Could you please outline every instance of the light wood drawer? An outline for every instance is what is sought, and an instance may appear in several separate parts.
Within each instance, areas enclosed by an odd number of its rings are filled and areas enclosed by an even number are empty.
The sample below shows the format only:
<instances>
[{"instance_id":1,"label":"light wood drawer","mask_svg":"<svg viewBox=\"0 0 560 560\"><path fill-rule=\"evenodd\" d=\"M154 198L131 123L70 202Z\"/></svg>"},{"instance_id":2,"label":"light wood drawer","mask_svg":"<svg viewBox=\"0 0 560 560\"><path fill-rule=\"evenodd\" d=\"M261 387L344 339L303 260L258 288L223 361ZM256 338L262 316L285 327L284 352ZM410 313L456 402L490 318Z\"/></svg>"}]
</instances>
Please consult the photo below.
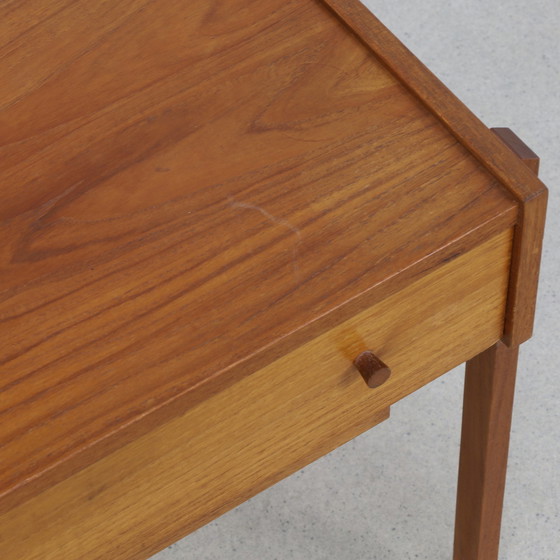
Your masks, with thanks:
<instances>
[{"instance_id":1,"label":"light wood drawer","mask_svg":"<svg viewBox=\"0 0 560 560\"><path fill-rule=\"evenodd\" d=\"M448 263L405 288L230 387L5 514L0 519L0 557L8 559L51 560L144 558L386 418L391 404L494 343L502 334L511 245L511 231L504 232L472 251ZM354 357L369 348L391 367L392 374L387 383L370 390L352 364ZM147 551L146 542L154 546Z\"/></svg>"}]
</instances>

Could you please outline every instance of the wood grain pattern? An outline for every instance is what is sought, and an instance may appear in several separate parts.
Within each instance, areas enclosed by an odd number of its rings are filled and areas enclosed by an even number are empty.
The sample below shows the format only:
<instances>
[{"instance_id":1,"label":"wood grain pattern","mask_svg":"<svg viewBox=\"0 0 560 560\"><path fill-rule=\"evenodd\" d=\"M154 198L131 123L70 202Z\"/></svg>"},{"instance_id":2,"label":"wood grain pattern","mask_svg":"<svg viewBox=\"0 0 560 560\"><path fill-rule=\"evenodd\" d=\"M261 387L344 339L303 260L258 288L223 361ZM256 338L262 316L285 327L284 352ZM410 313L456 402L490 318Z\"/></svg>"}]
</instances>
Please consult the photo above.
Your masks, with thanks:
<instances>
[{"instance_id":1,"label":"wood grain pattern","mask_svg":"<svg viewBox=\"0 0 560 560\"><path fill-rule=\"evenodd\" d=\"M528 200L547 190L545 185L528 170L494 134L490 134L488 128L419 60L358 0L321 0L338 15L391 70L448 128L451 133L486 167L487 167L514 196L519 201Z\"/></svg>"},{"instance_id":2,"label":"wood grain pattern","mask_svg":"<svg viewBox=\"0 0 560 560\"><path fill-rule=\"evenodd\" d=\"M530 338L533 331L544 230L547 204L548 192L545 190L531 199L523 202L520 215L522 216L516 228L516 238L512 260L512 273L508 293L508 311L506 317L504 340L510 346L518 345ZM539 158L514 132L507 128L492 128L493 133L536 175L539 169Z\"/></svg>"},{"instance_id":3,"label":"wood grain pattern","mask_svg":"<svg viewBox=\"0 0 560 560\"><path fill-rule=\"evenodd\" d=\"M526 165L494 134L490 134L486 126L395 37L373 15L359 0L323 0L405 84L409 87L462 144L487 168L516 199L520 207L515 242L510 295L506 323L505 341L510 345L517 345L528 339L532 334L536 285L534 274L538 272L548 193L546 187Z\"/></svg>"},{"instance_id":4,"label":"wood grain pattern","mask_svg":"<svg viewBox=\"0 0 560 560\"><path fill-rule=\"evenodd\" d=\"M385 418L388 406L497 341L502 333L511 248L512 231L506 231L412 284L186 412L0 517L0 557L33 560L141 560ZM380 388L369 390L352 364L353 357L368 347L374 347L384 361L391 364L393 374Z\"/></svg>"},{"instance_id":5,"label":"wood grain pattern","mask_svg":"<svg viewBox=\"0 0 560 560\"><path fill-rule=\"evenodd\" d=\"M511 225L518 215L515 202L432 114L324 4L309 0L151 2L146 0L92 1L33 0L0 5L0 118L3 126L0 147L0 329L0 510L5 510L68 476L259 369Z\"/></svg>"},{"instance_id":6,"label":"wood grain pattern","mask_svg":"<svg viewBox=\"0 0 560 560\"><path fill-rule=\"evenodd\" d=\"M504 494L518 352L518 347L510 348L500 341L489 349L467 362L466 372L457 503L454 552L454 560L497 560L499 544L503 498Z\"/></svg>"}]
</instances>

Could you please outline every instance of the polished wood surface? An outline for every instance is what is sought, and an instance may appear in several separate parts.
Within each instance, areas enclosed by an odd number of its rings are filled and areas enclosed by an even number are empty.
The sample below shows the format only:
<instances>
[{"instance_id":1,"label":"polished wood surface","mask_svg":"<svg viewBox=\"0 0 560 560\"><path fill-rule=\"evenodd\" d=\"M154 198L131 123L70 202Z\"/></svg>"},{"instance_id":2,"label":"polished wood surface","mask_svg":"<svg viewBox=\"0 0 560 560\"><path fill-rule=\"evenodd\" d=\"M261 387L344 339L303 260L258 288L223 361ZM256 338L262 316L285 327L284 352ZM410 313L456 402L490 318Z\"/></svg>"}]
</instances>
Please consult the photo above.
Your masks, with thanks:
<instances>
[{"instance_id":1,"label":"polished wood surface","mask_svg":"<svg viewBox=\"0 0 560 560\"><path fill-rule=\"evenodd\" d=\"M2 123L0 174L2 202L0 209L0 454L0 511L9 509L230 386L516 223L519 205L494 175L473 156L448 128L323 2L296 0L154 2L127 0L122 2L39 0L0 5L0 119Z\"/></svg>"},{"instance_id":2,"label":"polished wood surface","mask_svg":"<svg viewBox=\"0 0 560 560\"><path fill-rule=\"evenodd\" d=\"M35 560L141 560L387 417L388 406L497 341L502 333L513 232L507 230L468 253L457 258L267 366L101 460L0 517L0 558ZM352 364L354 357L369 347L376 348L379 357L391 365L392 375L384 384L371 391Z\"/></svg>"},{"instance_id":3,"label":"polished wood surface","mask_svg":"<svg viewBox=\"0 0 560 560\"><path fill-rule=\"evenodd\" d=\"M520 205L515 241L504 340L510 345L519 345L532 335L538 273L548 194L546 187L516 155L509 146L494 134L489 134L487 127L394 36L379 21L359 0L323 0L368 46L423 102L469 152L497 177Z\"/></svg>"}]
</instances>

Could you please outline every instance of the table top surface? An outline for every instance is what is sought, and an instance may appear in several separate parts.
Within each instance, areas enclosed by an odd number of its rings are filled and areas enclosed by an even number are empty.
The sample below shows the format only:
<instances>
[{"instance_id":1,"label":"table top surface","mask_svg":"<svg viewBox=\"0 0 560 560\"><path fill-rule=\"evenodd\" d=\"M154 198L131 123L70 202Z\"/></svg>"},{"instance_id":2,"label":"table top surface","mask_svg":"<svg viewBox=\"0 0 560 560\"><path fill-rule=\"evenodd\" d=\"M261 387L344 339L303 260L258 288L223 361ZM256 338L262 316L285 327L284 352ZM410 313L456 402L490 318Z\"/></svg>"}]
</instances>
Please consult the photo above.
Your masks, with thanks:
<instances>
[{"instance_id":1,"label":"table top surface","mask_svg":"<svg viewBox=\"0 0 560 560\"><path fill-rule=\"evenodd\" d=\"M0 495L7 495L67 463L74 468L189 407L453 257L515 221L517 206L512 197L405 85L400 82L362 41L322 1L306 0L152 2L136 0L116 2L92 1L11 2L0 7L0 119L2 126L0 167L1 203L0 346Z\"/></svg>"}]
</instances>

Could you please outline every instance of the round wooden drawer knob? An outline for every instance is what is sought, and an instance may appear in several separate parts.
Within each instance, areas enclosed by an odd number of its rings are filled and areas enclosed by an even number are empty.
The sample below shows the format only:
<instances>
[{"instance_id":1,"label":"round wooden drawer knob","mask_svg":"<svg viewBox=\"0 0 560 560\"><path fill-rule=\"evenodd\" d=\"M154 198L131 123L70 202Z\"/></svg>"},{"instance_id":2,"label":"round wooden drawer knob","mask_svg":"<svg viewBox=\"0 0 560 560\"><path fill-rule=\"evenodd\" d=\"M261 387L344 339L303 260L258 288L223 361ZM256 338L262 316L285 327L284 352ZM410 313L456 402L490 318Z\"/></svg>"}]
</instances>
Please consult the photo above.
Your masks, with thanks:
<instances>
[{"instance_id":1,"label":"round wooden drawer knob","mask_svg":"<svg viewBox=\"0 0 560 560\"><path fill-rule=\"evenodd\" d=\"M354 364L370 388L374 388L379 386L385 382L390 377L391 373L390 368L370 351L364 351L355 358Z\"/></svg>"}]
</instances>

